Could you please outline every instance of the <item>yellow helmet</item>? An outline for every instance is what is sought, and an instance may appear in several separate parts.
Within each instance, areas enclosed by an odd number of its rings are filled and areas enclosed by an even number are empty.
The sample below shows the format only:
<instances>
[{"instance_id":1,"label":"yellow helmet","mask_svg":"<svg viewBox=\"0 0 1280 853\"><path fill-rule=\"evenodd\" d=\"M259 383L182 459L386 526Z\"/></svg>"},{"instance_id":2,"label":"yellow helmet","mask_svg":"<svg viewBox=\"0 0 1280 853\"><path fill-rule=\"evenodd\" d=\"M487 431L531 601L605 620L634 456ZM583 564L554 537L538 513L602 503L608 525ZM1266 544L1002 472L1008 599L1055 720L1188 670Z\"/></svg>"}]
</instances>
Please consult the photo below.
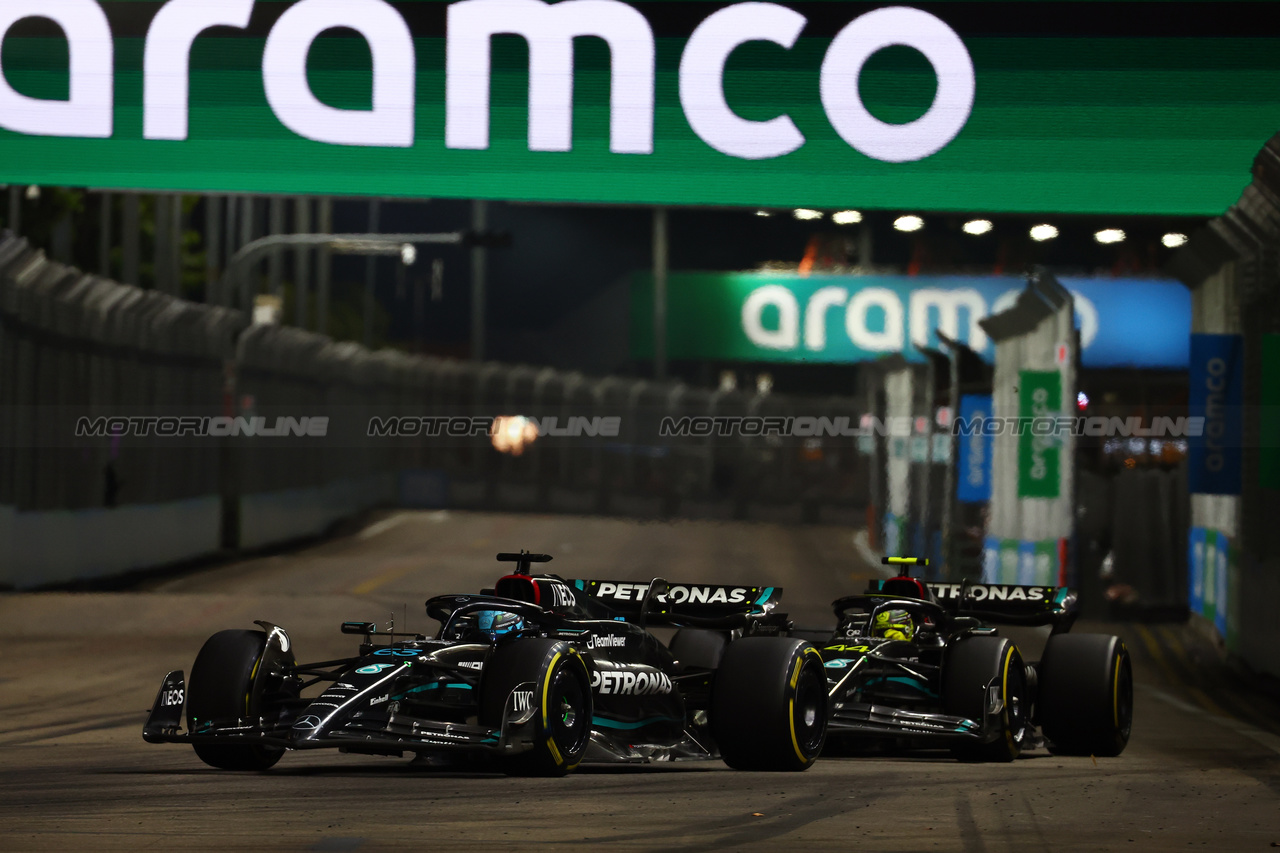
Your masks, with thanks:
<instances>
[{"instance_id":1,"label":"yellow helmet","mask_svg":"<svg viewBox=\"0 0 1280 853\"><path fill-rule=\"evenodd\" d=\"M909 641L914 637L915 627L912 617L906 610L898 609L882 610L876 615L872 629L872 636L894 640Z\"/></svg>"}]
</instances>

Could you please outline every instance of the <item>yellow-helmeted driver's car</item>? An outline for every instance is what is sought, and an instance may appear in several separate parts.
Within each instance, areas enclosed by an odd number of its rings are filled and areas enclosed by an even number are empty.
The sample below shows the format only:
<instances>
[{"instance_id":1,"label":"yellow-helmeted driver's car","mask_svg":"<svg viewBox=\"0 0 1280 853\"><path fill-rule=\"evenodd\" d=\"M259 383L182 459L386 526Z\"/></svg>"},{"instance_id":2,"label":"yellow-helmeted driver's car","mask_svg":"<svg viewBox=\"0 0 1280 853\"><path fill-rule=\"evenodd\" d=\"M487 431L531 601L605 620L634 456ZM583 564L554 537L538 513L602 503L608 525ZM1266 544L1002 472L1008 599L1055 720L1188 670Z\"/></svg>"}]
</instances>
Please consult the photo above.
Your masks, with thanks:
<instances>
[{"instance_id":1,"label":"yellow-helmeted driver's car","mask_svg":"<svg viewBox=\"0 0 1280 853\"><path fill-rule=\"evenodd\" d=\"M845 596L832 603L838 626L820 650L827 677L832 743L838 749L857 742L892 740L907 746L950 747L961 760L1011 761L1026 749L1045 747L1058 754L1117 755L1127 746L1132 726L1133 682L1129 653L1119 636L1068 633L1078 613L1077 593L1068 587L941 581L925 558L891 557L882 561L902 572L895 577L873 580L863 594ZM1051 628L1039 660L1025 661L1018 647L999 631L1004 626ZM924 577L911 577L911 568L920 568Z\"/></svg>"}]
</instances>

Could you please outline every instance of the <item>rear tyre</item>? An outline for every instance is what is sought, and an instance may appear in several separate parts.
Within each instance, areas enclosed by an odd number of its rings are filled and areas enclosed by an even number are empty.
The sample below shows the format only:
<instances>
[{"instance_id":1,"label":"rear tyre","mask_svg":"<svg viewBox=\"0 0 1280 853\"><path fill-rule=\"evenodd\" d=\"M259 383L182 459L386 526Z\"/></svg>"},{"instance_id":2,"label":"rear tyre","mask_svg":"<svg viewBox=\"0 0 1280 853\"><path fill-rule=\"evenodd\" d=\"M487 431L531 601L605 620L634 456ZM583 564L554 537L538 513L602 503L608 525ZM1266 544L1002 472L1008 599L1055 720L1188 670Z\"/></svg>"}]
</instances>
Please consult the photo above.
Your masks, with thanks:
<instances>
[{"instance_id":1,"label":"rear tyre","mask_svg":"<svg viewBox=\"0 0 1280 853\"><path fill-rule=\"evenodd\" d=\"M966 718L980 725L984 725L988 699L988 685L995 683L1002 707L997 737L988 743L967 742L955 747L952 752L959 760L1005 762L1012 761L1018 757L1030 731L1030 704L1025 665L1016 647L1007 639L996 637L972 637L961 640L949 650L944 666L942 690L944 706L948 714Z\"/></svg>"},{"instance_id":2,"label":"rear tyre","mask_svg":"<svg viewBox=\"0 0 1280 853\"><path fill-rule=\"evenodd\" d=\"M187 699L188 731L197 734L201 724L210 721L228 721L269 715L276 711L270 699L282 690L282 679L262 670L267 648L267 635L259 630L225 630L212 635L201 649L192 667ZM225 770L265 770L274 765L284 753L283 748L256 744L227 744L195 743L193 747L198 757L208 765Z\"/></svg>"},{"instance_id":3,"label":"rear tyre","mask_svg":"<svg viewBox=\"0 0 1280 853\"><path fill-rule=\"evenodd\" d=\"M1117 636L1098 634L1061 635L1050 636L1039 667L1038 719L1052 752L1062 754L1116 756L1124 750L1130 737L1133 712L1133 681L1130 657L1124 643Z\"/></svg>"},{"instance_id":4,"label":"rear tyre","mask_svg":"<svg viewBox=\"0 0 1280 853\"><path fill-rule=\"evenodd\" d=\"M668 646L681 672L698 669L718 669L729 640L726 632L701 629L680 628L676 631Z\"/></svg>"},{"instance_id":5,"label":"rear tyre","mask_svg":"<svg viewBox=\"0 0 1280 853\"><path fill-rule=\"evenodd\" d=\"M728 644L713 680L710 701L710 726L725 763L738 770L801 771L808 768L823 750L827 725L827 697L825 672L820 655L811 644L791 638L749 637Z\"/></svg>"},{"instance_id":6,"label":"rear tyre","mask_svg":"<svg viewBox=\"0 0 1280 853\"><path fill-rule=\"evenodd\" d=\"M527 776L563 776L577 767L586 751L591 733L593 706L589 676L584 662L578 652L564 642L542 639L521 639L500 647L494 651L485 667L480 688L480 723L498 729L511 692L520 684L534 683L532 700L537 710L528 724L534 727L533 747L530 751L504 760L502 769L510 775Z\"/></svg>"}]
</instances>

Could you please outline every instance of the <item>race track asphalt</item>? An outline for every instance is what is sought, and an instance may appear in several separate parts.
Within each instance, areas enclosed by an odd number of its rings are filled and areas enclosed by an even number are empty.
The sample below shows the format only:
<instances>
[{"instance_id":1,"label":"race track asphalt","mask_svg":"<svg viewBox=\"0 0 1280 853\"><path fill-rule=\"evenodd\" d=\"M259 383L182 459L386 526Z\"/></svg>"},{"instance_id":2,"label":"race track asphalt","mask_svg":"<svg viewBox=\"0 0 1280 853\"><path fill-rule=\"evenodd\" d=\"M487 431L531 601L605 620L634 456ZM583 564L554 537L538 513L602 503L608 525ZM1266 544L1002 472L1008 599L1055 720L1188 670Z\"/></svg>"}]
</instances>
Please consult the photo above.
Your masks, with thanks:
<instances>
[{"instance_id":1,"label":"race track asphalt","mask_svg":"<svg viewBox=\"0 0 1280 853\"><path fill-rule=\"evenodd\" d=\"M586 768L564 779L523 779L436 770L398 759L320 753L290 754L266 774L208 769L183 745L146 745L139 732L164 672L187 668L209 633L266 619L288 627L301 654L314 660L350 654L353 639L337 632L342 619L395 620L425 631L422 601L431 594L479 590L500 575L495 552L523 548L555 554L550 569L569 577L760 583L785 587L784 603L800 625L828 624L827 601L861 588L876 569L861 558L847 528L710 522L642 523L617 519L446 512L398 512L373 516L362 530L292 551L145 582L125 591L0 594L0 850L486 850L565 849L981 851L1074 850L1261 850L1280 846L1280 717L1275 704L1223 670L1211 646L1184 626L1085 626L1123 634L1133 651L1137 682L1135 731L1128 750L1119 758L1060 757L1036 751L1009 765L960 764L943 754L824 759L802 774L750 774L715 763Z\"/></svg>"}]
</instances>

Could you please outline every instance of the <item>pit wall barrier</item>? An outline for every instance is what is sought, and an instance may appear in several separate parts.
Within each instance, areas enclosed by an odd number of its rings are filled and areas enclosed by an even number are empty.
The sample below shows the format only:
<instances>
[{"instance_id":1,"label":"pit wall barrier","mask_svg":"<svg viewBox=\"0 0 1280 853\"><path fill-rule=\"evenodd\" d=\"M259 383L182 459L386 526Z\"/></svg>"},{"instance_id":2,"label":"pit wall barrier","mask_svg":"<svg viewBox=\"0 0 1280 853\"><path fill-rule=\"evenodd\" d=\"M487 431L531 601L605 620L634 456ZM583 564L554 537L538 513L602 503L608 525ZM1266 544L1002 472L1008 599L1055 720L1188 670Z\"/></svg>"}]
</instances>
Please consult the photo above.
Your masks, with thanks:
<instances>
[{"instance_id":1,"label":"pit wall barrier","mask_svg":"<svg viewBox=\"0 0 1280 853\"><path fill-rule=\"evenodd\" d=\"M1189 602L1195 619L1204 630L1217 636L1230 657L1249 671L1280 677L1280 623L1274 616L1280 593L1280 469L1280 134L1271 138L1255 158L1251 177L1238 202L1195 234L1172 258L1168 270L1192 290L1192 326L1189 415L1207 417L1202 437L1191 440L1188 467L1191 521L1187 545Z\"/></svg>"}]
</instances>

